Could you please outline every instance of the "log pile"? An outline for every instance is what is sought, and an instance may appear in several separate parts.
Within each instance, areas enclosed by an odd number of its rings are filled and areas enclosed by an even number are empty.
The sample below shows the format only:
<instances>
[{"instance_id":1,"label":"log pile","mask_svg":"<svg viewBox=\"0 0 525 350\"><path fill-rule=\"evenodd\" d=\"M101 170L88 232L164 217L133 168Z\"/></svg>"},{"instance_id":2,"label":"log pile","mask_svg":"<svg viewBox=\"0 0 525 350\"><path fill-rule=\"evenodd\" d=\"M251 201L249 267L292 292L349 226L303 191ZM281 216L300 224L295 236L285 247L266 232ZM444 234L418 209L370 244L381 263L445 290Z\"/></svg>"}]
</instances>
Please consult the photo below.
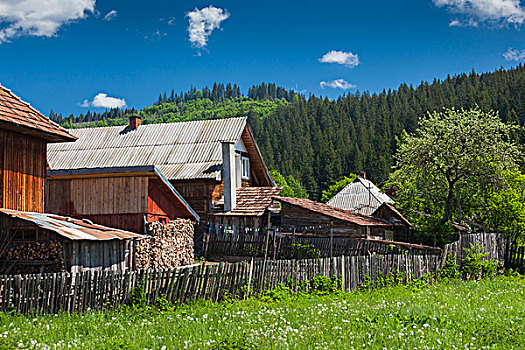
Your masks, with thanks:
<instances>
[{"instance_id":1,"label":"log pile","mask_svg":"<svg viewBox=\"0 0 525 350\"><path fill-rule=\"evenodd\" d=\"M169 268L192 264L194 263L194 224L191 220L185 219L176 219L167 224L163 224L156 222L147 224L147 233L148 237L137 242L136 251L136 265L138 269L154 269Z\"/></svg>"},{"instance_id":2,"label":"log pile","mask_svg":"<svg viewBox=\"0 0 525 350\"><path fill-rule=\"evenodd\" d=\"M61 242L56 240L50 240L52 241L12 244L0 254L0 259L3 263L0 269L7 273L31 273L54 272L60 272L64 271L63 247Z\"/></svg>"}]
</instances>

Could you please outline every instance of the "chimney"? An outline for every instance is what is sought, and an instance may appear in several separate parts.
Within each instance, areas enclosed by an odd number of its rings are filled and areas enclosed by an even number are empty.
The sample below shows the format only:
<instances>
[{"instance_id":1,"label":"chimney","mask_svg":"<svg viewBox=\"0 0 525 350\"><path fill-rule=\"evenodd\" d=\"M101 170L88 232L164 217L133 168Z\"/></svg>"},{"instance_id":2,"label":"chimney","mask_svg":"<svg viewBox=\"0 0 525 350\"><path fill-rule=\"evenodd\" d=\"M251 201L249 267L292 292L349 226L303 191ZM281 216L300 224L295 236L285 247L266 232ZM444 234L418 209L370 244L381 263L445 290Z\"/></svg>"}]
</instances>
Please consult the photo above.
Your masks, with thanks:
<instances>
[{"instance_id":1,"label":"chimney","mask_svg":"<svg viewBox=\"0 0 525 350\"><path fill-rule=\"evenodd\" d=\"M357 175L363 179L367 180L366 179L366 171L362 171L357 174Z\"/></svg>"},{"instance_id":2,"label":"chimney","mask_svg":"<svg viewBox=\"0 0 525 350\"><path fill-rule=\"evenodd\" d=\"M232 210L236 207L236 188L235 165L235 146L234 142L230 141L223 141L222 144L223 172L224 196L224 211L228 212Z\"/></svg>"},{"instance_id":3,"label":"chimney","mask_svg":"<svg viewBox=\"0 0 525 350\"><path fill-rule=\"evenodd\" d=\"M141 124L141 117L137 114L129 116L129 129L132 130L136 130Z\"/></svg>"}]
</instances>

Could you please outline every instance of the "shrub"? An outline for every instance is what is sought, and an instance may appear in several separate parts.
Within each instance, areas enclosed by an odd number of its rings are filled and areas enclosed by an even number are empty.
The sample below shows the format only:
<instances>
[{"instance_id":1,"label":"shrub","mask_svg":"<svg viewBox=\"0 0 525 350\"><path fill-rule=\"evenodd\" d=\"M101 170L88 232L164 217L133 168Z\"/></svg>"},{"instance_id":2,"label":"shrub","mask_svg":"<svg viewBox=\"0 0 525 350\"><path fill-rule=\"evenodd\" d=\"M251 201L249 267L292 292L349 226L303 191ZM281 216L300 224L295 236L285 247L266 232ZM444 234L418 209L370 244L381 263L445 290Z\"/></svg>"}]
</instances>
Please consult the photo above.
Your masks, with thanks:
<instances>
[{"instance_id":1,"label":"shrub","mask_svg":"<svg viewBox=\"0 0 525 350\"><path fill-rule=\"evenodd\" d=\"M488 252L484 253L482 246L475 246L471 244L471 248L466 248L467 256L462 260L461 265L461 271L464 279L471 280L479 280L483 278L491 277L495 276L498 264L496 259L485 259L489 254Z\"/></svg>"},{"instance_id":2,"label":"shrub","mask_svg":"<svg viewBox=\"0 0 525 350\"><path fill-rule=\"evenodd\" d=\"M316 259L320 258L321 254L320 250L316 248L314 244L308 244L294 243L292 246L292 259Z\"/></svg>"},{"instance_id":3,"label":"shrub","mask_svg":"<svg viewBox=\"0 0 525 350\"><path fill-rule=\"evenodd\" d=\"M460 270L459 272L460 266L456 264L454 255L450 254L451 255L448 255L446 260L439 274L440 279L446 280L457 279L461 277Z\"/></svg>"},{"instance_id":4,"label":"shrub","mask_svg":"<svg viewBox=\"0 0 525 350\"><path fill-rule=\"evenodd\" d=\"M263 295L261 296L260 300L264 302L269 302L282 301L290 299L293 295L293 293L291 289L283 283L279 283L275 288L265 291Z\"/></svg>"},{"instance_id":5,"label":"shrub","mask_svg":"<svg viewBox=\"0 0 525 350\"><path fill-rule=\"evenodd\" d=\"M144 281L139 281L139 283L134 287L130 290L130 293L128 299L128 305L132 307L133 308L141 308L146 306L147 302L146 298L144 285Z\"/></svg>"},{"instance_id":6,"label":"shrub","mask_svg":"<svg viewBox=\"0 0 525 350\"><path fill-rule=\"evenodd\" d=\"M314 294L323 295L331 294L336 292L342 290L342 279L338 276L334 276L330 278L323 276L315 276L310 281L310 289Z\"/></svg>"}]
</instances>

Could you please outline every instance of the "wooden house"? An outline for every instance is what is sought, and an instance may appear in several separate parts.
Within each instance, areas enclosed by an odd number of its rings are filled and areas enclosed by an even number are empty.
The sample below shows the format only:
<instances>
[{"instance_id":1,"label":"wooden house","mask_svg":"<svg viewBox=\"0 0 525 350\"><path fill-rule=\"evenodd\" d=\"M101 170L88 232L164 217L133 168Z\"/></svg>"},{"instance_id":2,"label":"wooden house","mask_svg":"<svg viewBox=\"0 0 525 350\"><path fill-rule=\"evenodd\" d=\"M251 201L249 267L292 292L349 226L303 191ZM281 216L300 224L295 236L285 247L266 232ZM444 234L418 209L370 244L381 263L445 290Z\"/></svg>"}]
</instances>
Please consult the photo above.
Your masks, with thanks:
<instances>
[{"instance_id":1,"label":"wooden house","mask_svg":"<svg viewBox=\"0 0 525 350\"><path fill-rule=\"evenodd\" d=\"M345 210L350 210L365 215L371 215L384 203L393 203L393 200L379 189L374 183L366 179L366 175L364 173L361 175L356 177L354 180L327 202L328 205Z\"/></svg>"},{"instance_id":2,"label":"wooden house","mask_svg":"<svg viewBox=\"0 0 525 350\"><path fill-rule=\"evenodd\" d=\"M125 167L91 168L64 170L48 170L48 184L46 190L46 211L63 215L81 218L86 218L96 223L138 233L145 233L145 222L160 222L165 224L178 218L186 218L198 222L200 218L173 186L155 166L131 166Z\"/></svg>"},{"instance_id":3,"label":"wooden house","mask_svg":"<svg viewBox=\"0 0 525 350\"><path fill-rule=\"evenodd\" d=\"M394 240L402 242L415 242L415 232L414 227L411 222L400 213L392 204L385 202L372 214L372 216L386 220L392 223L397 224L394 231Z\"/></svg>"},{"instance_id":4,"label":"wooden house","mask_svg":"<svg viewBox=\"0 0 525 350\"><path fill-rule=\"evenodd\" d=\"M50 120L3 86L0 86L0 272L17 272L26 267L40 271L48 269L71 271L74 265L75 269L94 268L128 268L127 259L130 253L131 240L138 239L142 236L128 232L92 225L88 222L76 222L69 218L44 214L44 202L46 182L46 146L50 143L75 141L77 138ZM119 255L111 254L111 260L103 260L111 240L111 249L119 250ZM67 263L57 263L61 259Z\"/></svg>"},{"instance_id":5,"label":"wooden house","mask_svg":"<svg viewBox=\"0 0 525 350\"><path fill-rule=\"evenodd\" d=\"M128 126L120 126L69 130L79 140L74 143L53 144L48 146L49 165L51 170L68 170L88 168L124 167L154 165L177 190L201 219L201 224L195 231L197 241L202 233L207 230L206 224L217 211L231 212L242 199L237 200L237 189L244 187L273 187L275 184L268 171L245 118L234 118L162 124L141 125L140 117L132 116Z\"/></svg>"},{"instance_id":6,"label":"wooden house","mask_svg":"<svg viewBox=\"0 0 525 350\"><path fill-rule=\"evenodd\" d=\"M328 236L332 230L334 236L394 240L394 232L400 224L374 217L364 215L307 199L282 197L275 197L276 200L281 203L280 216L280 220L277 224L283 232L293 232L297 234L319 236Z\"/></svg>"}]
</instances>

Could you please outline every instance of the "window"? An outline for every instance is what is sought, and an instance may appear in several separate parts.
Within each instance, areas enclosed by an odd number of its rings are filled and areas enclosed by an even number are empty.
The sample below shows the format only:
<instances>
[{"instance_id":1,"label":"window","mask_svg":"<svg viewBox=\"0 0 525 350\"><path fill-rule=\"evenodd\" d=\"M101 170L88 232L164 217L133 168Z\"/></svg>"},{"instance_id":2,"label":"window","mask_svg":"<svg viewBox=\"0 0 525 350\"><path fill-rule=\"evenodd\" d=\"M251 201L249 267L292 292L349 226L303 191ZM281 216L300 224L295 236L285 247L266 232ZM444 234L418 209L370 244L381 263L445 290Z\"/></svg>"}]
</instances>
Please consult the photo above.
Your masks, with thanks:
<instances>
[{"instance_id":1,"label":"window","mask_svg":"<svg viewBox=\"0 0 525 350\"><path fill-rule=\"evenodd\" d=\"M163 217L162 216L159 220L160 223L163 224L167 224L167 218Z\"/></svg>"},{"instance_id":2,"label":"window","mask_svg":"<svg viewBox=\"0 0 525 350\"><path fill-rule=\"evenodd\" d=\"M250 165L249 158L245 157L242 157L242 179L247 180L251 179L250 178Z\"/></svg>"}]
</instances>

